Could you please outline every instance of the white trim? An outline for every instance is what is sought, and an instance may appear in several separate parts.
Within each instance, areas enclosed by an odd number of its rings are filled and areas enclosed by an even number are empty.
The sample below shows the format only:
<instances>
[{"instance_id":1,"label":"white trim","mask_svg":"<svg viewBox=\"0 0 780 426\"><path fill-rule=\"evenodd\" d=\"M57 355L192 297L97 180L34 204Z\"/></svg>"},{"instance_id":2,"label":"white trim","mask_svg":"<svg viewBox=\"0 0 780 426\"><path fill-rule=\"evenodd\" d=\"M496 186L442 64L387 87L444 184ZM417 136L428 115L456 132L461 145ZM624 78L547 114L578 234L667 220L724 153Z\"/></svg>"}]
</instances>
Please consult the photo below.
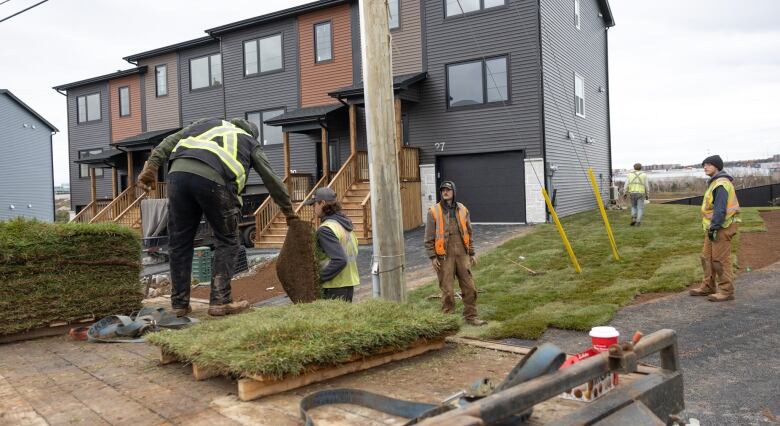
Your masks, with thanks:
<instances>
[{"instance_id":1,"label":"white trim","mask_svg":"<svg viewBox=\"0 0 780 426\"><path fill-rule=\"evenodd\" d=\"M585 78L576 72L574 72L574 85L575 115L585 118L586 117L585 94ZM582 113L577 111L578 103L578 98L580 98L577 93L577 82L578 78L581 82L581 86L582 96L581 95L582 103Z\"/></svg>"},{"instance_id":2,"label":"white trim","mask_svg":"<svg viewBox=\"0 0 780 426\"><path fill-rule=\"evenodd\" d=\"M580 1L578 0L574 0L574 10L575 28L578 30L582 29L581 28L581 14Z\"/></svg>"},{"instance_id":3,"label":"white trim","mask_svg":"<svg viewBox=\"0 0 780 426\"><path fill-rule=\"evenodd\" d=\"M544 186L545 174L543 158L527 158L524 160L525 180L525 193L526 223L529 224L546 222L546 205L541 190Z\"/></svg>"}]
</instances>

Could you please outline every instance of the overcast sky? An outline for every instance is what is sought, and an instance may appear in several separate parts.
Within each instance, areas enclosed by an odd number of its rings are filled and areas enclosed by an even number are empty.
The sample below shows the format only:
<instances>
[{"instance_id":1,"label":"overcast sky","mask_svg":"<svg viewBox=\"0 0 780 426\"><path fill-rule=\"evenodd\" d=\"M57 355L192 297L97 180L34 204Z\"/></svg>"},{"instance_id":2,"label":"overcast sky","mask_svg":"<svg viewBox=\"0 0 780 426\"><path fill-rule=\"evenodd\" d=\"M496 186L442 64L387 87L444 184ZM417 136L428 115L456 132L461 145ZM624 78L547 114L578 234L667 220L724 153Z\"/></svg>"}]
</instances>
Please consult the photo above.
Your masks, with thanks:
<instances>
[{"instance_id":1,"label":"overcast sky","mask_svg":"<svg viewBox=\"0 0 780 426\"><path fill-rule=\"evenodd\" d=\"M617 26L609 30L613 164L616 169L636 163L696 163L709 154L718 153L727 160L765 157L780 152L780 0L655 0L649 3L632 0L610 0ZM50 87L131 67L121 57L202 36L204 29L308 2L308 0L223 0L219 2L188 0L138 0L131 2L96 0L52 0L0 24L0 88L8 89L61 130L54 138L55 184L68 182L66 99ZM34 4L40 0L11 0L0 6L0 19Z\"/></svg>"}]
</instances>

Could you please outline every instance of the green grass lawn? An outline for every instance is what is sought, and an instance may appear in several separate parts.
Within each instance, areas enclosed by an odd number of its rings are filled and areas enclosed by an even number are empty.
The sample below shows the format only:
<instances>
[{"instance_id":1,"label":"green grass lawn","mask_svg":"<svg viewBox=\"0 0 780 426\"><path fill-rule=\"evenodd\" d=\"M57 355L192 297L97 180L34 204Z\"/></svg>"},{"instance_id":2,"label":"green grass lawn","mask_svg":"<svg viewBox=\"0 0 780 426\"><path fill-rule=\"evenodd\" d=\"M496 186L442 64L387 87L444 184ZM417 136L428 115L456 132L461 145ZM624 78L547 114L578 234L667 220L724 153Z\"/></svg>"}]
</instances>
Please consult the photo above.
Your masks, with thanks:
<instances>
[{"instance_id":1,"label":"green grass lawn","mask_svg":"<svg viewBox=\"0 0 780 426\"><path fill-rule=\"evenodd\" d=\"M479 291L478 308L481 317L491 321L487 328L466 328L465 333L493 339L513 337L534 339L540 337L547 327L580 330L589 330L592 326L607 324L619 308L631 302L640 293L679 291L701 278L700 253L704 236L702 232L698 206L666 205L647 205L641 228L629 226L630 214L629 210L608 212L621 260L613 260L607 236L598 209L564 218L562 222L582 268L582 274L575 273L555 227L550 224L538 225L528 234L509 241L479 257L479 265L472 271ZM441 299L426 299L440 292L435 281L412 292L409 298L413 303L438 305ZM747 208L742 211L741 232L766 230L756 208ZM524 265L542 274L533 276L509 260L518 261L518 256L525 256Z\"/></svg>"}]
</instances>

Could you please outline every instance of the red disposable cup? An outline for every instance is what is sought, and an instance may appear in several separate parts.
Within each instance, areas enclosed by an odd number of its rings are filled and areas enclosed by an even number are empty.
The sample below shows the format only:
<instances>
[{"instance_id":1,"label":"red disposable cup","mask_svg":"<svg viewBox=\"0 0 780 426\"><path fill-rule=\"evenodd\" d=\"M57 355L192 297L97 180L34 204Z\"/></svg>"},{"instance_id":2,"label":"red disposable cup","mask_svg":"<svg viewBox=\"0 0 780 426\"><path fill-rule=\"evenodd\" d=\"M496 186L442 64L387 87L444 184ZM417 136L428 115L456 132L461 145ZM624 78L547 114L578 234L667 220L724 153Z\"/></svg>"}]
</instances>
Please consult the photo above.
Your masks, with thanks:
<instances>
[{"instance_id":1,"label":"red disposable cup","mask_svg":"<svg viewBox=\"0 0 780 426\"><path fill-rule=\"evenodd\" d=\"M598 327L593 327L589 334L591 336L593 348L599 351L607 351L610 345L618 343L619 332L614 327L606 326L602 326Z\"/></svg>"}]
</instances>

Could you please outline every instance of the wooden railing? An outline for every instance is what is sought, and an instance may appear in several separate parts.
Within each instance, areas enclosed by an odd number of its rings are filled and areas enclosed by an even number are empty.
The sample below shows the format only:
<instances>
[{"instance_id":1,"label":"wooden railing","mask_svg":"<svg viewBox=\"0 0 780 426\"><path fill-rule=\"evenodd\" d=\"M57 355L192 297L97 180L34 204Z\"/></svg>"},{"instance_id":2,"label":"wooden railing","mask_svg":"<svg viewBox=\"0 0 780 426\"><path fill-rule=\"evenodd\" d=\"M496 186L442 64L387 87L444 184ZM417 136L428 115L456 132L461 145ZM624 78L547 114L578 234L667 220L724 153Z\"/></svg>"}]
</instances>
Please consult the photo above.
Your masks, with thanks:
<instances>
[{"instance_id":1,"label":"wooden railing","mask_svg":"<svg viewBox=\"0 0 780 426\"><path fill-rule=\"evenodd\" d=\"M143 190L135 185L131 185L116 197L111 202L88 222L91 223L107 222L116 220L123 211L139 197L144 194Z\"/></svg>"},{"instance_id":2,"label":"wooden railing","mask_svg":"<svg viewBox=\"0 0 780 426\"><path fill-rule=\"evenodd\" d=\"M255 235L259 237L265 229L269 227L278 213L281 211L278 205L274 202L269 195L261 204L254 213L255 219L256 232ZM285 176L283 183L289 186L290 178Z\"/></svg>"},{"instance_id":3,"label":"wooden railing","mask_svg":"<svg viewBox=\"0 0 780 426\"><path fill-rule=\"evenodd\" d=\"M338 199L341 199L356 181L357 177L357 158L356 154L351 154L342 166L336 175L332 178L328 187L332 188L336 193Z\"/></svg>"},{"instance_id":4,"label":"wooden railing","mask_svg":"<svg viewBox=\"0 0 780 426\"><path fill-rule=\"evenodd\" d=\"M420 181L419 161L420 149L415 147L410 147L404 146L399 153L399 177L401 182L416 182Z\"/></svg>"},{"instance_id":5,"label":"wooden railing","mask_svg":"<svg viewBox=\"0 0 780 426\"><path fill-rule=\"evenodd\" d=\"M147 198L152 199L163 199L167 198L167 182L156 182L156 188L147 194Z\"/></svg>"},{"instance_id":6,"label":"wooden railing","mask_svg":"<svg viewBox=\"0 0 780 426\"><path fill-rule=\"evenodd\" d=\"M361 182L366 182L370 180L369 169L368 155L367 151L357 151L356 155L357 167L357 180Z\"/></svg>"},{"instance_id":7,"label":"wooden railing","mask_svg":"<svg viewBox=\"0 0 780 426\"><path fill-rule=\"evenodd\" d=\"M295 211L301 220L310 221L316 224L313 205L304 205L302 201ZM314 193L319 188L327 186L327 179L324 175L312 188L308 194L304 198L304 200L309 199Z\"/></svg>"},{"instance_id":8,"label":"wooden railing","mask_svg":"<svg viewBox=\"0 0 780 426\"><path fill-rule=\"evenodd\" d=\"M292 202L300 202L305 200L306 194L308 194L311 183L312 174L294 173L289 175L289 178L285 178L285 182Z\"/></svg>"},{"instance_id":9,"label":"wooden railing","mask_svg":"<svg viewBox=\"0 0 780 426\"><path fill-rule=\"evenodd\" d=\"M110 199L106 200L98 200L91 202L82 209L70 222L73 223L90 223L93 217L111 203Z\"/></svg>"},{"instance_id":10,"label":"wooden railing","mask_svg":"<svg viewBox=\"0 0 780 426\"><path fill-rule=\"evenodd\" d=\"M370 190L369 192L361 203L361 206L363 214L363 237L368 238L370 237L372 218L371 212L370 195Z\"/></svg>"}]
</instances>

